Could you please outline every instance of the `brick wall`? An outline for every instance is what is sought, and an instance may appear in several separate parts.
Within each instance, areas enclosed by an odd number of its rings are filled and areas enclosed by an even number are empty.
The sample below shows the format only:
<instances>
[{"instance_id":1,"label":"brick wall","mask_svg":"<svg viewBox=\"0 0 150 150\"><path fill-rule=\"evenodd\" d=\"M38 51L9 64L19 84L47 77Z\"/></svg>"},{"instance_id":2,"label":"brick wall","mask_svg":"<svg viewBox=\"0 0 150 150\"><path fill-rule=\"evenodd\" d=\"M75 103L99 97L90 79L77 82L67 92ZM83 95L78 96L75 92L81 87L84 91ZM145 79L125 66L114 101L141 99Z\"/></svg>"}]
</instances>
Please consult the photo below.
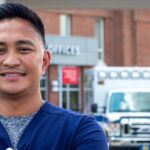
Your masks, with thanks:
<instances>
[{"instance_id":1,"label":"brick wall","mask_svg":"<svg viewBox=\"0 0 150 150\"><path fill-rule=\"evenodd\" d=\"M41 18L44 24L46 33L57 35L59 34L59 15L58 13L54 13L47 10L48 11L44 10L36 10L36 11Z\"/></svg>"},{"instance_id":2,"label":"brick wall","mask_svg":"<svg viewBox=\"0 0 150 150\"><path fill-rule=\"evenodd\" d=\"M136 10L135 13L136 30L136 40L137 56L137 65L140 66L150 66L150 10Z\"/></svg>"},{"instance_id":3,"label":"brick wall","mask_svg":"<svg viewBox=\"0 0 150 150\"><path fill-rule=\"evenodd\" d=\"M60 13L64 13L68 14L72 16L71 28L72 28L71 34L78 36L95 36L95 21L97 17L103 17L105 22L105 27L104 36L105 40L104 41L105 63L110 66L134 66L138 65L143 66L150 66L150 58L149 60L150 48L149 42L150 36L150 10L93 10L71 10L68 9L64 10L36 10L39 15L42 19L44 23L46 29L46 33L57 35L59 35L59 17Z\"/></svg>"},{"instance_id":4,"label":"brick wall","mask_svg":"<svg viewBox=\"0 0 150 150\"><path fill-rule=\"evenodd\" d=\"M94 26L95 28L95 23L93 17L79 16L76 15L72 16L72 23L71 28L72 26L72 30L71 34L73 35L80 36L95 36L95 30Z\"/></svg>"}]
</instances>

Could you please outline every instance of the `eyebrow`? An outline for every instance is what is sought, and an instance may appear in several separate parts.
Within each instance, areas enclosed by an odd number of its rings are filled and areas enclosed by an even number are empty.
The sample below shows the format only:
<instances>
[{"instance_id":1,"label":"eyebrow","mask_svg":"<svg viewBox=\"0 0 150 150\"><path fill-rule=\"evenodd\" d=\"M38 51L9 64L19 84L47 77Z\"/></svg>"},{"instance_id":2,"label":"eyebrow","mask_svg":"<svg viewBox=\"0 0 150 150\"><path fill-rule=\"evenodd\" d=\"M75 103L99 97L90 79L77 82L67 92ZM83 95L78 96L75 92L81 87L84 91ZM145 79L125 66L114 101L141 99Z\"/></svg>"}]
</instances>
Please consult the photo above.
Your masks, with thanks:
<instances>
[{"instance_id":1,"label":"eyebrow","mask_svg":"<svg viewBox=\"0 0 150 150\"><path fill-rule=\"evenodd\" d=\"M32 42L28 40L18 40L20 41L16 41L16 45L26 44L29 45L34 46L33 42ZM7 45L6 44L5 42L1 42L0 40L0 45L3 46Z\"/></svg>"},{"instance_id":2,"label":"eyebrow","mask_svg":"<svg viewBox=\"0 0 150 150\"><path fill-rule=\"evenodd\" d=\"M18 40L20 41L16 41L17 46L18 45L25 44L29 45L34 46L33 42L32 42L28 40Z\"/></svg>"}]
</instances>

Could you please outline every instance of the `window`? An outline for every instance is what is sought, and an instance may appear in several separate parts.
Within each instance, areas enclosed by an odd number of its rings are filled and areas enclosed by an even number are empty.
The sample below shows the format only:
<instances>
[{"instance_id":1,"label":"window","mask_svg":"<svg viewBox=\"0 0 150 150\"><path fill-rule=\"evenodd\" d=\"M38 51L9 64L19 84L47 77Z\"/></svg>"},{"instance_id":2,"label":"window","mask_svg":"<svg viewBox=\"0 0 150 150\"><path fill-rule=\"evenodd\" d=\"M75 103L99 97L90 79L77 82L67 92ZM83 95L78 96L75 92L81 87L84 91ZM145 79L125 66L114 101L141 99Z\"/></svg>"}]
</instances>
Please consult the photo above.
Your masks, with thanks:
<instances>
[{"instance_id":1,"label":"window","mask_svg":"<svg viewBox=\"0 0 150 150\"><path fill-rule=\"evenodd\" d=\"M64 108L67 109L68 109L79 112L81 111L81 94L80 79L80 72L78 77L79 83L77 85L67 84L63 85L62 78L62 68L65 67L67 66L64 66L59 66L59 79L60 83L59 88L59 106ZM68 66L69 67L74 67L72 66Z\"/></svg>"},{"instance_id":2,"label":"window","mask_svg":"<svg viewBox=\"0 0 150 150\"><path fill-rule=\"evenodd\" d=\"M60 17L60 35L63 36L67 36L71 35L71 17L69 15L61 14Z\"/></svg>"},{"instance_id":3,"label":"window","mask_svg":"<svg viewBox=\"0 0 150 150\"><path fill-rule=\"evenodd\" d=\"M131 92L120 92L112 93L110 101L110 112L149 112L150 108L150 105L148 105L150 101L150 92L142 92L135 91Z\"/></svg>"},{"instance_id":4,"label":"window","mask_svg":"<svg viewBox=\"0 0 150 150\"><path fill-rule=\"evenodd\" d=\"M97 50L98 54L98 59L99 61L103 61L104 59L104 22L103 18L100 18L96 19L96 20L95 35L97 40L97 44L98 52Z\"/></svg>"}]
</instances>

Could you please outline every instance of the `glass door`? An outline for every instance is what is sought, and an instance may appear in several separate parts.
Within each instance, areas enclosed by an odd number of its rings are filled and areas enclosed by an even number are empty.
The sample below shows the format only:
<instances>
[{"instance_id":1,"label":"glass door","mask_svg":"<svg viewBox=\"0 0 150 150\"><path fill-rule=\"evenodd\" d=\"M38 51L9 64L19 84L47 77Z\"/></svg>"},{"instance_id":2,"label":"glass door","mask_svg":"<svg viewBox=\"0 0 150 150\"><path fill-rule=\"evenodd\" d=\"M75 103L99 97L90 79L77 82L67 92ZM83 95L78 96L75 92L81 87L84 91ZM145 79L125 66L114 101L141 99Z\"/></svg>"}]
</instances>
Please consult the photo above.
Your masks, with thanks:
<instances>
[{"instance_id":1,"label":"glass door","mask_svg":"<svg viewBox=\"0 0 150 150\"><path fill-rule=\"evenodd\" d=\"M70 82L64 83L63 80L64 80L63 77L63 67L61 67L63 66L59 67L59 79L60 83L59 86L60 84L59 97L59 101L60 107L62 107L66 109L68 109L79 112L81 109L80 110L81 104L80 104L81 102L80 83L80 71L79 71L77 79L78 80L78 84L69 83L71 84L68 83ZM74 78L73 76L70 78Z\"/></svg>"}]
</instances>

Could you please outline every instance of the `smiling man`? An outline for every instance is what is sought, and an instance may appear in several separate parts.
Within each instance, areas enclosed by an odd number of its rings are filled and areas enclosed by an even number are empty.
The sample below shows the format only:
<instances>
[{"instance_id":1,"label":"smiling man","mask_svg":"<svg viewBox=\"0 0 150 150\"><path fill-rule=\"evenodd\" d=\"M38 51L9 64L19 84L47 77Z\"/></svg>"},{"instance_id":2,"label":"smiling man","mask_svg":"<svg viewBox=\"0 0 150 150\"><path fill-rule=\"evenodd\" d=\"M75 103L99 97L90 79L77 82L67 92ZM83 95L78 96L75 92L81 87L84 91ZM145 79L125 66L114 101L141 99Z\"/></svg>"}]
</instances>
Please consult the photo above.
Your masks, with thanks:
<instances>
[{"instance_id":1,"label":"smiling man","mask_svg":"<svg viewBox=\"0 0 150 150\"><path fill-rule=\"evenodd\" d=\"M42 21L36 13L22 4L14 3L5 3L0 5L0 150L76 150L107 150L107 140L100 126L96 123L94 119L90 117L59 108L42 99L40 91L40 76L45 73L48 67L50 59L50 55L48 51L45 50L45 33Z\"/></svg>"}]
</instances>

